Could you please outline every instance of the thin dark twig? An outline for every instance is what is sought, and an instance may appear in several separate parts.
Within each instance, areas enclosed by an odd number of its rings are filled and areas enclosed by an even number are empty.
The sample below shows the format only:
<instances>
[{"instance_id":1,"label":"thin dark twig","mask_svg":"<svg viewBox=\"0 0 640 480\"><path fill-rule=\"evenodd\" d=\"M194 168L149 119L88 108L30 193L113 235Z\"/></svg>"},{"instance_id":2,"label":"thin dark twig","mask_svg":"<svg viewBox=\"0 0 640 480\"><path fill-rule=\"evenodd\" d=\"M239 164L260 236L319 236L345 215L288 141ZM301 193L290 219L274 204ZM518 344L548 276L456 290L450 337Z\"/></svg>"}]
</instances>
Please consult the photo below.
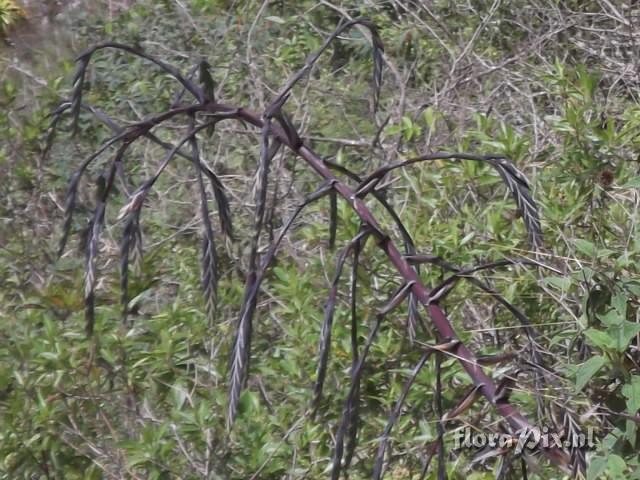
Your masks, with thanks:
<instances>
[{"instance_id":1,"label":"thin dark twig","mask_svg":"<svg viewBox=\"0 0 640 480\"><path fill-rule=\"evenodd\" d=\"M77 57L77 61L88 63L92 55L98 50L110 48L122 50L152 62L181 83L184 88L192 94L200 103L204 103L206 99L202 90L198 85L182 75L178 69L137 48L116 42L104 42L93 46L85 50Z\"/></svg>"},{"instance_id":2,"label":"thin dark twig","mask_svg":"<svg viewBox=\"0 0 640 480\"><path fill-rule=\"evenodd\" d=\"M351 365L352 371L356 368L359 359L358 342L357 287L357 274L360 258L360 254L364 245L366 238L356 242L353 248L353 255L351 277L350 299L351 307L351 326L350 330L352 357L352 361ZM359 403L360 389L358 388L355 397L355 406L351 421L348 427L346 451L344 459L344 466L346 472L349 469L357 446L357 437L360 420Z\"/></svg>"},{"instance_id":3,"label":"thin dark twig","mask_svg":"<svg viewBox=\"0 0 640 480\"><path fill-rule=\"evenodd\" d=\"M392 428L394 427L400 415L408 394L416 379L419 373L425 364L432 352L427 350L422 356L410 374L404 385L401 394L397 400L383 432L380 438L377 453L374 462L374 466L372 478L378 480L382 478L383 470L383 466L386 449L389 441Z\"/></svg>"},{"instance_id":4,"label":"thin dark twig","mask_svg":"<svg viewBox=\"0 0 640 480\"><path fill-rule=\"evenodd\" d=\"M366 18L357 18L341 24L336 29L325 41L319 49L307 59L304 66L296 72L281 90L273 104L278 104L282 105L286 100L294 86L310 71L324 51L345 31L358 24L366 27L369 31L372 38L374 66L373 94L374 100L374 112L377 111L382 78L383 46L375 24Z\"/></svg>"},{"instance_id":5,"label":"thin dark twig","mask_svg":"<svg viewBox=\"0 0 640 480\"><path fill-rule=\"evenodd\" d=\"M337 300L338 286L344 265L350 253L360 245L368 236L371 233L365 228L348 243L341 252L336 263L336 268L331 286L329 292L329 297L325 305L323 321L320 334L319 345L319 360L316 375L312 404L313 414L315 415L320 404L329 358L331 346L331 334L335 309Z\"/></svg>"},{"instance_id":6,"label":"thin dark twig","mask_svg":"<svg viewBox=\"0 0 640 480\"><path fill-rule=\"evenodd\" d=\"M442 371L442 352L436 352L435 360L436 376L435 403L435 408L437 417L438 449L438 480L446 480L446 466L444 438L443 410L442 403L442 381L441 377Z\"/></svg>"},{"instance_id":7,"label":"thin dark twig","mask_svg":"<svg viewBox=\"0 0 640 480\"><path fill-rule=\"evenodd\" d=\"M529 241L533 248L538 250L542 245L542 231L537 206L531 196L529 183L526 177L509 161L505 157L496 155L474 155L462 153L451 153L440 152L424 155L380 167L363 180L356 191L356 195L362 197L374 190L386 174L396 169L410 166L422 162L440 160L468 160L488 163L496 169L512 194L522 214L528 234Z\"/></svg>"},{"instance_id":8,"label":"thin dark twig","mask_svg":"<svg viewBox=\"0 0 640 480\"><path fill-rule=\"evenodd\" d=\"M451 292L452 288L461 278L470 276L474 273L485 270L492 270L499 267L517 265L530 266L534 266L560 273L559 271L554 268L533 260L525 259L504 259L475 266L458 271L449 277L432 289L431 294L432 301L440 301Z\"/></svg>"},{"instance_id":9,"label":"thin dark twig","mask_svg":"<svg viewBox=\"0 0 640 480\"><path fill-rule=\"evenodd\" d=\"M342 466L342 460L344 448L344 437L355 407L354 400L356 392L359 388L360 380L363 372L364 364L370 348L377 333L384 315L377 314L374 323L370 329L370 333L364 346L355 370L352 372L350 389L346 399L341 421L336 436L336 444L334 449L333 464L331 475L332 480L338 480Z\"/></svg>"},{"instance_id":10,"label":"thin dark twig","mask_svg":"<svg viewBox=\"0 0 640 480\"><path fill-rule=\"evenodd\" d=\"M375 323L371 328L367 341L364 346L355 368L351 374L351 385L345 403L341 419L336 436L331 476L332 480L338 480L342 466L342 462L344 450L344 438L351 423L356 410L357 394L360 388L360 383L367 355L380 326L382 319L390 312L399 306L406 298L412 286L412 283L407 283L400 287L387 304L382 307L377 313L375 317Z\"/></svg>"}]
</instances>

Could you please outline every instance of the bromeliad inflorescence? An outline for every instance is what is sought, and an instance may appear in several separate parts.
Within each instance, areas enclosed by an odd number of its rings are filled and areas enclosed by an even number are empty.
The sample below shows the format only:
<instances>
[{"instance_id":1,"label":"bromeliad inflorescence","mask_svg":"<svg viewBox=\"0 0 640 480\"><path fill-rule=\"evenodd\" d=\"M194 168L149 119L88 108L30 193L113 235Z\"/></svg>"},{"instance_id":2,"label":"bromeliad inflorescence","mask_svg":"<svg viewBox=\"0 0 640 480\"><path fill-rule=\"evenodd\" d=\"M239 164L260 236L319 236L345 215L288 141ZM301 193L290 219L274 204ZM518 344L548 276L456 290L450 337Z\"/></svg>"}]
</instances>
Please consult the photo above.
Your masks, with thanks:
<instances>
[{"instance_id":1,"label":"bromeliad inflorescence","mask_svg":"<svg viewBox=\"0 0 640 480\"><path fill-rule=\"evenodd\" d=\"M440 305L460 279L467 279L508 308L521 323L530 343L535 362L541 364L534 328L524 315L497 292L473 275L477 271L515 264L545 267L537 261L518 259L494 262L470 268L457 267L438 257L420 254L411 236L383 191L382 182L391 172L421 162L439 160L487 162L501 176L522 214L532 250L542 247L542 234L538 210L526 178L511 162L501 156L443 152L427 154L380 167L364 178L347 168L320 157L306 145L284 109L294 87L312 68L325 50L345 32L355 26L366 30L370 36L373 56L373 112L379 108L383 66L385 62L383 47L376 25L366 19L355 19L342 24L289 80L262 114L222 102L214 97L214 85L207 62L198 61L190 74L185 76L176 68L134 47L112 42L102 43L87 50L78 57L71 98L60 105L53 115L46 152L50 150L56 128L64 115L70 114L75 130L81 111L88 111L114 133L98 150L85 159L70 180L64 202L65 218L60 253L64 252L70 234L80 180L89 166L113 147L117 150L107 164L84 246L86 257L85 289L86 327L89 336L93 333L95 314L96 262L107 203L113 194L115 178L124 175L123 164L130 146L145 138L165 149L167 153L155 173L130 194L118 217L124 224L120 250L120 279L123 314L127 314L129 261L133 251L141 248L140 223L145 200L159 178L177 156L188 160L195 170L200 201L198 208L203 226L201 279L208 317L213 320L216 315L219 264L216 252L216 230L231 238L233 234L231 209L223 182L201 157L202 131L211 132L220 121L242 121L260 129L260 159L257 168L256 203L243 302L236 325L230 367L227 427L231 428L237 415L240 396L248 377L253 328L261 286L283 239L299 214L309 205L328 196L330 207L330 246L335 244L338 197L348 203L361 220L361 230L341 251L324 313L312 410L319 409L331 348L331 333L340 277L348 259L352 259L353 273L357 268L365 242L374 241L395 267L403 284L375 316L365 345L359 349L357 334L357 275L351 275L351 322L352 358L351 383L336 436L331 478L338 478L342 469L348 468L354 453L357 438L360 383L369 350L386 315L405 302L409 305L410 335L414 339L422 321L418 305L423 306L437 332L437 338L423 348L424 353L412 372L381 437L373 477L381 478L387 442L408 392L420 371L430 356L450 355L458 360L473 382L469 393L462 398L452 415L443 414L439 420L439 438L435 445L444 460L442 437L444 421L462 413L481 395L502 415L510 430L516 432L531 427L524 416L498 392L498 387L485 372L474 355L459 339ZM87 70L93 56L103 49L118 49L147 60L178 81L181 87L169 109L139 122L122 126L99 109L82 101ZM262 255L258 245L264 227L271 162L280 148L288 148L305 162L322 179L319 188L303 200ZM364 200L371 195L390 215L403 241L403 253L376 220ZM429 263L442 266L453 274L433 289L428 289L419 276L417 265ZM153 132L156 127L180 118L185 120L184 134L175 144L162 140ZM556 446L542 450L557 465L567 468L570 463L568 453ZM217 205L219 226L215 229L210 216L205 177L209 183ZM182 101L185 96L193 97L192 103Z\"/></svg>"}]
</instances>

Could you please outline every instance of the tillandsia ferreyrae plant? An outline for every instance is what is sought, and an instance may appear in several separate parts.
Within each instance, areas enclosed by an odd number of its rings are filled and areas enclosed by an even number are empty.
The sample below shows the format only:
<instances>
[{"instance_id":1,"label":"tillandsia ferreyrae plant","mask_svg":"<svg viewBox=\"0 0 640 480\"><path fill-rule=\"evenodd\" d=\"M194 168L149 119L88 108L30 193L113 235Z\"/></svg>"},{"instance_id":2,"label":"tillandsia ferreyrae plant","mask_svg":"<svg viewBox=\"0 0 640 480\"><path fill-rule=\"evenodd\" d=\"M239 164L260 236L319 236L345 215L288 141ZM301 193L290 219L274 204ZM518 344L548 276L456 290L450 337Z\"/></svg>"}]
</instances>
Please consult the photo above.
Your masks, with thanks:
<instances>
[{"instance_id":1,"label":"tillandsia ferreyrae plant","mask_svg":"<svg viewBox=\"0 0 640 480\"><path fill-rule=\"evenodd\" d=\"M217 206L220 231L230 239L233 234L231 210L224 184L200 155L201 132L213 130L222 120L235 120L250 124L261 130L260 157L257 173L255 217L245 282L244 298L235 327L235 337L230 364L227 427L231 428L237 415L240 396L248 376L253 325L261 285L283 239L299 214L310 204L328 196L330 204L330 246L334 246L336 239L337 202L339 198L348 203L361 221L360 231L344 248L338 258L336 271L324 312L312 409L316 411L320 403L330 354L332 325L341 274L346 261L351 257L354 273L357 268L361 251L368 240L373 241L396 269L403 284L376 314L364 346L359 349L357 333L357 275L353 274L351 282L351 331L352 353L351 383L335 439L331 478L336 479L350 466L357 440L360 383L369 350L386 315L404 302L408 303L410 334L414 338L416 327L428 332L418 310L420 305L426 310L438 335L431 343L411 342L424 353L406 383L381 436L373 470L376 479L383 475L387 445L408 393L430 355L435 355L438 377L435 390L438 415L438 440L432 444L430 459L438 452L438 478L444 478L444 429L446 422L456 418L469 408L477 398L484 397L504 419L505 427L514 437L525 430L534 428L509 400L503 384L497 385L484 371L479 360L457 337L453 327L440 305L460 279L467 279L508 309L521 323L529 343L533 366L539 367L537 381L549 383L549 370L544 367L534 328L522 312L484 282L472 276L473 272L516 264L546 267L536 260L518 259L498 261L464 269L450 264L437 256L418 253L410 234L384 194L384 179L390 172L422 162L437 160L467 160L487 163L499 173L520 209L532 249L537 252L543 243L538 211L525 176L507 159L497 155L476 155L461 153L432 153L379 167L364 178L343 166L320 157L305 144L284 107L295 85L311 70L327 47L344 32L357 25L369 32L373 55L373 111L377 112L384 62L383 46L375 25L367 19L359 18L341 24L322 46L286 84L262 114L217 100L209 65L201 60L187 76L173 66L134 47L113 42L101 43L86 50L78 57L71 98L61 104L53 114L45 154L50 150L57 125L68 112L76 132L80 111L87 110L114 133L98 150L86 158L71 177L64 203L65 221L59 253L63 254L70 233L80 181L91 163L114 146L115 151L98 182L95 210L88 226L84 247L86 254L85 288L86 330L90 336L93 332L97 258L107 202L114 191L115 178L124 176L123 163L130 146L141 139L147 139L166 149L166 155L155 173L130 194L119 215L124 224L120 250L120 280L123 317L127 317L129 260L135 249L141 249L140 214L147 196L168 165L178 156L190 161L196 173L203 233L201 278L208 318L216 316L217 288L219 264L205 178L209 181ZM83 102L87 70L94 54L104 49L118 49L150 61L182 85L169 109L124 127L96 107ZM282 146L289 149L304 161L322 179L317 190L304 199L265 250L258 249L264 226L271 161ZM439 364L445 355L457 359L474 384L451 412L442 412ZM372 214L364 201L367 196L373 196L390 215L403 241L402 252ZM583 462L557 445L540 445L539 450L563 470L576 472L584 468ZM152 132L155 128L179 117L186 119L185 133L176 144L165 142ZM427 288L419 276L418 264L431 263L451 272L451 276L433 288ZM184 100L185 96L193 97L191 103Z\"/></svg>"}]
</instances>

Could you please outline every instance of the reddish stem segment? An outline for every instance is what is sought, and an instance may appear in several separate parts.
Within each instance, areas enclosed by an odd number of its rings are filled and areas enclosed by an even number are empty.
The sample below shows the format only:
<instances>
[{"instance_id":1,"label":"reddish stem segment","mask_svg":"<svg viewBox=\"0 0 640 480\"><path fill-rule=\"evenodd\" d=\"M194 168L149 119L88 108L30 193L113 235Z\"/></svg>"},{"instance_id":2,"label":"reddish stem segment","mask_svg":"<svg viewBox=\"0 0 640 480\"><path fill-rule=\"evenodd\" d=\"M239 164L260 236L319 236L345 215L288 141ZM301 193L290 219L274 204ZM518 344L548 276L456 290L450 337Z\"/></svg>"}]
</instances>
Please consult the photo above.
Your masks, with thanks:
<instances>
[{"instance_id":1,"label":"reddish stem segment","mask_svg":"<svg viewBox=\"0 0 640 480\"><path fill-rule=\"evenodd\" d=\"M275 137L302 158L348 202L361 219L374 233L378 240L378 245L387 255L407 284L411 281L411 288L416 297L427 310L441 338L455 340L457 336L450 322L440 307L434 303L430 303L430 292L423 284L417 273L400 252L390 238L382 229L362 200L356 196L356 192L352 190L336 177L321 158L305 145L294 145L289 137L276 121L270 126L270 135ZM496 396L496 385L484 372L473 353L459 341L450 351L460 362L481 394L489 401L511 426L516 433L534 428L516 408L500 396ZM211 101L199 104L174 108L140 123L131 130L130 135L135 137L146 133L155 125L180 114L193 114L200 112L226 114L226 118L236 118L262 129L264 123L260 115L249 110ZM541 447L542 452L555 464L567 471L570 459L566 452L555 446ZM125 133L121 133L123 137L129 139Z\"/></svg>"},{"instance_id":2,"label":"reddish stem segment","mask_svg":"<svg viewBox=\"0 0 640 480\"><path fill-rule=\"evenodd\" d=\"M405 281L412 283L412 291L427 310L442 339L457 339L457 336L449 320L438 305L430 302L429 290L425 287L414 268L408 263L392 241L384 232L363 201L355 196L355 192L343 183L334 175L321 158L305 145L297 147L291 144L286 134L276 123L271 126L271 133L307 162L319 175L333 184L333 188L348 202L361 219L378 236L378 245L386 254ZM496 409L516 432L534 428L518 410L508 402L496 397L496 385L485 373L472 352L461 341L450 351L459 361L481 393ZM264 123L258 114L242 108L238 109L227 105L210 102L204 105L204 110L212 112L235 112L239 118L260 128ZM540 448L548 458L555 464L566 469L570 459L566 452L556 447Z\"/></svg>"}]
</instances>

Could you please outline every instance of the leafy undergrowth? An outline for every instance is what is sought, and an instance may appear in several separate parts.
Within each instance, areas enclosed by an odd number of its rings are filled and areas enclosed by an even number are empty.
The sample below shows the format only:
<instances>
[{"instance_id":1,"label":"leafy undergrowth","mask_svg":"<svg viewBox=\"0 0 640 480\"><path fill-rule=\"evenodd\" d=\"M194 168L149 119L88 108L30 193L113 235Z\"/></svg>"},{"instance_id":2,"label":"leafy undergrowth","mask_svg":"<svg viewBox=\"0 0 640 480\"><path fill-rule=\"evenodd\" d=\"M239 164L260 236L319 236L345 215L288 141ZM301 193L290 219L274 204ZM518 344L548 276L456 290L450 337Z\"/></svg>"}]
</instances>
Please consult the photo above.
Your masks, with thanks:
<instances>
[{"instance_id":1,"label":"leafy undergrowth","mask_svg":"<svg viewBox=\"0 0 640 480\"><path fill-rule=\"evenodd\" d=\"M570 44L562 31L541 45L527 31L548 32L559 26L528 3L535 15L523 19L516 9L478 7L477 18L437 5L435 13L442 23L433 24L424 10L414 17L393 2L357 12L311 3L232 7L225 2L201 0L184 10L180 2L143 2L114 21L94 20L76 28L81 43L88 45L109 36L157 54L187 71L204 52L212 68L217 97L261 110L275 97L276 91L345 15L367 14L378 25L392 69L386 69L377 124L371 123L369 101L371 54L365 34L356 30L312 71L310 83L296 87L287 108L305 140L324 157L364 175L383 164L442 149L506 155L534 181L534 196L540 205L545 248L538 258L557 272L512 267L475 275L520 309L538 330L543 359L556 375L551 387L541 389L525 354L526 336L509 310L471 282L459 283L443 303L460 339L478 355L513 355L487 370L495 381L512 378L510 401L539 426L594 429L596 447L586 450L589 478L638 478L637 429L640 393L638 235L640 109L633 95L634 79L614 71L618 57L596 56L581 44ZM81 161L112 133L84 112L73 142L61 131L48 159L42 160L49 117L74 67L67 61L32 93L10 77L3 82L2 107L11 111L0 123L7 136L1 146L0 267L0 476L7 478L327 478L332 464L333 448L352 369L349 290L350 262L345 265L333 327L333 348L320 409L311 414L323 312L336 265L336 251L329 249L329 200L314 204L297 220L263 286L254 327L251 368L232 431L227 432L228 370L251 244L254 173L259 160L259 133L236 125L220 125L201 152L225 182L234 215L235 241L220 242L217 322L209 323L200 291L200 221L193 208L199 199L194 176L179 161L159 180L142 215L144 256L133 258L129 276L129 325L122 325L117 255L123 226L115 217L132 190L118 183L100 246L94 336L85 336L83 260L75 249L93 209L101 167L91 168L79 191L69 250L56 261L66 183ZM494 171L481 163L436 161L396 171L385 178L387 199L397 210L420 251L461 267L519 256L533 258L519 212ZM422 352L412 342L405 306L388 317L372 346L361 383L359 440L349 477L370 479L381 433ZM438 417L452 410L469 391L470 380L455 358L444 357L439 369L432 359L419 371L387 448L386 478L420 478L438 440ZM177 90L172 80L137 58L109 52L95 56L84 100L126 123L168 108ZM523 460L511 451L453 449L455 433L469 423L487 431L500 431L499 419L490 404L478 401L456 421L445 424L446 467L449 478L494 478L494 470L511 477L558 478L563 474L534 455ZM371 318L400 284L371 241L361 254L358 288L360 344L364 343ZM268 200L280 207L264 228L276 234L304 195L315 189L315 176L284 153L274 159L275 180ZM125 168L134 188L155 171L165 152L150 142L132 147ZM359 221L347 203L338 202L338 252L358 233ZM561 11L583 25L602 12L597 2L578 2ZM432 287L448 276L446 269L429 265L421 268L421 280ZM376 202L366 203L398 239L389 216ZM156 130L159 137L175 141L177 123ZM426 471L426 478L438 478L436 457ZM435 344L434 338L418 332L416 341Z\"/></svg>"}]
</instances>

